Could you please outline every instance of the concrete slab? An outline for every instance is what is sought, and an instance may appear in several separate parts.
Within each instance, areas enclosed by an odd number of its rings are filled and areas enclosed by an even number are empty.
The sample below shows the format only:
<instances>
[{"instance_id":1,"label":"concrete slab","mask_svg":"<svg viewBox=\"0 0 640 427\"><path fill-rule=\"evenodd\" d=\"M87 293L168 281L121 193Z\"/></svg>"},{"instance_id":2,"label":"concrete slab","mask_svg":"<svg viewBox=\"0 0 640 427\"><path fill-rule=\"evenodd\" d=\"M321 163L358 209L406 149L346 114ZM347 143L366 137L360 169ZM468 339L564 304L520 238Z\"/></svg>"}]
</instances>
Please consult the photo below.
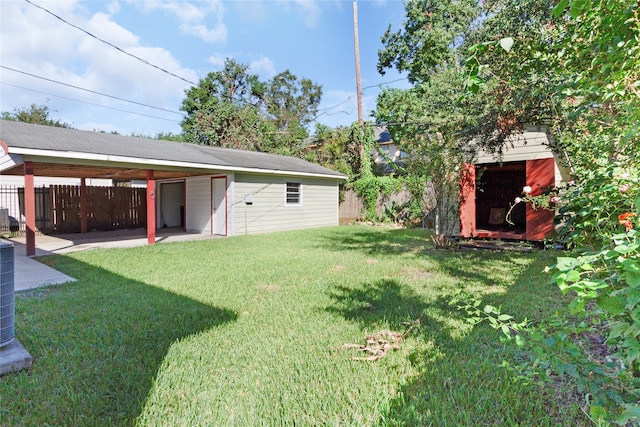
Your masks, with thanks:
<instances>
[{"instance_id":1,"label":"concrete slab","mask_svg":"<svg viewBox=\"0 0 640 427\"><path fill-rule=\"evenodd\" d=\"M14 288L16 292L31 289L42 286L66 283L76 281L76 279L58 271L25 255L26 249L23 244L14 242ZM45 255L43 251L37 252L36 256Z\"/></svg>"},{"instance_id":2,"label":"concrete slab","mask_svg":"<svg viewBox=\"0 0 640 427\"><path fill-rule=\"evenodd\" d=\"M21 344L17 339L13 339L10 343L0 348L0 376L26 369L32 366L32 358L30 354Z\"/></svg>"}]
</instances>

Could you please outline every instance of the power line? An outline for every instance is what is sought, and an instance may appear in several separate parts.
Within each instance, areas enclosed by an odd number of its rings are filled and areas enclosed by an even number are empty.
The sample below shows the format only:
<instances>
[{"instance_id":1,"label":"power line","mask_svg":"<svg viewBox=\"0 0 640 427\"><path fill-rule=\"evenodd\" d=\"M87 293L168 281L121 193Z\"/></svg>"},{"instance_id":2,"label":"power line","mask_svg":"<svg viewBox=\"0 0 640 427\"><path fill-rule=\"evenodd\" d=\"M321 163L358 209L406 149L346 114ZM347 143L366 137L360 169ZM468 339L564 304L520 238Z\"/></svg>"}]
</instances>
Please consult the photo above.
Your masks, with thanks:
<instances>
[{"instance_id":1,"label":"power line","mask_svg":"<svg viewBox=\"0 0 640 427\"><path fill-rule=\"evenodd\" d=\"M146 60L128 52L113 44L95 35L80 27L69 22L52 12L45 8L34 3L29 0L23 0L26 2L39 9L40 9L66 24L81 31L91 37L133 58L141 62L146 65L150 66L192 85L197 86L197 83L193 82L154 64L153 64Z\"/></svg>"},{"instance_id":2,"label":"power line","mask_svg":"<svg viewBox=\"0 0 640 427\"><path fill-rule=\"evenodd\" d=\"M403 77L405 78L401 78L373 85L367 86L362 89L363 92L368 89L376 87L381 87L381 86L386 84L393 83L400 81L408 80L408 77Z\"/></svg>"},{"instance_id":3,"label":"power line","mask_svg":"<svg viewBox=\"0 0 640 427\"><path fill-rule=\"evenodd\" d=\"M168 121L176 123L180 123L180 121L175 120L146 114L137 112L130 111L102 105L90 102L54 94L49 93L29 88L0 81L0 84L10 86L21 89L43 94L54 97L73 101L95 106L102 108L118 111L130 114L138 115L156 119Z\"/></svg>"},{"instance_id":4,"label":"power line","mask_svg":"<svg viewBox=\"0 0 640 427\"><path fill-rule=\"evenodd\" d=\"M47 81L66 86L76 89L103 96L107 97L121 101L138 105L154 109L184 116L184 113L153 106L151 105L129 100L111 95L106 94L88 89L66 83L47 78L23 71L8 67L4 65L0 65L0 68L6 69L12 71Z\"/></svg>"},{"instance_id":5,"label":"power line","mask_svg":"<svg viewBox=\"0 0 640 427\"><path fill-rule=\"evenodd\" d=\"M349 95L345 100L338 103L332 106L316 110L321 113L314 117L311 121L315 121L321 117L327 115L325 116L329 116L336 115L342 113L349 115L350 113L346 111L342 110L334 113L328 113L327 111L338 107L354 99L356 95ZM400 81L408 80L408 78L404 77L406 78L401 78L372 85L362 88L362 92L368 89L376 87L380 87L383 85L393 83Z\"/></svg>"},{"instance_id":6,"label":"power line","mask_svg":"<svg viewBox=\"0 0 640 427\"><path fill-rule=\"evenodd\" d=\"M348 98L341 102L330 107L319 109L316 111L324 111L333 109L346 103L353 99L355 96L356 95L352 95L348 97Z\"/></svg>"},{"instance_id":7,"label":"power line","mask_svg":"<svg viewBox=\"0 0 640 427\"><path fill-rule=\"evenodd\" d=\"M379 83L362 88L362 92L363 92L368 89L370 89L375 87L379 87L383 85L392 83L405 80L408 80L408 78L401 78L393 80ZM356 95L349 95L345 100L338 103L332 106L323 108L318 110L319 111L323 111L330 110L337 107L342 105L352 100L355 96Z\"/></svg>"},{"instance_id":8,"label":"power line","mask_svg":"<svg viewBox=\"0 0 640 427\"><path fill-rule=\"evenodd\" d=\"M383 85L397 82L399 81L408 80L407 76L406 78L401 78L372 85L362 88L362 92L363 92L368 89L370 89L376 87L380 87ZM318 109L318 111L323 111L330 110L337 107L342 105L352 100L355 96L356 95L350 95L350 96L345 99L345 100L338 103L332 106L323 108L322 109Z\"/></svg>"}]
</instances>

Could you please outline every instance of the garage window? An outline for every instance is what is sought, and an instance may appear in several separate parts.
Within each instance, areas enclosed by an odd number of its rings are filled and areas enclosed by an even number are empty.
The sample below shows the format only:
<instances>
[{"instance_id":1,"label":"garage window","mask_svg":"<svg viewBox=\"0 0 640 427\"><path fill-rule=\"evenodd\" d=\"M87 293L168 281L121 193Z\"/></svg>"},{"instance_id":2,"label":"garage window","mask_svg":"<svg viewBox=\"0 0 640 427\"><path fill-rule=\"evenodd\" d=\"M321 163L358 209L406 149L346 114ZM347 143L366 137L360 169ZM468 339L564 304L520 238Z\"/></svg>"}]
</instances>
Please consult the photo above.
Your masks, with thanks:
<instances>
[{"instance_id":1,"label":"garage window","mask_svg":"<svg viewBox=\"0 0 640 427\"><path fill-rule=\"evenodd\" d=\"M290 182L286 182L286 205L298 205L302 203L302 186L300 183Z\"/></svg>"}]
</instances>

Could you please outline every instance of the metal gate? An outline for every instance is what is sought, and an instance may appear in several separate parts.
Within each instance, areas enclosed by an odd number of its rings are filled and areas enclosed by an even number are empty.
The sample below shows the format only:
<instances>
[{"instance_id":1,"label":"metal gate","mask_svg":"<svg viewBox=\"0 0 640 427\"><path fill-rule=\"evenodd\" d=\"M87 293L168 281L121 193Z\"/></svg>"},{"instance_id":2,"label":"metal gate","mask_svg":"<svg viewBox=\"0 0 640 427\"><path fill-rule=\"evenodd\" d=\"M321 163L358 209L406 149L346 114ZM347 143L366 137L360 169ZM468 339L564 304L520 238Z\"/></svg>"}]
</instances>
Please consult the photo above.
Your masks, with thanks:
<instances>
[{"instance_id":1,"label":"metal gate","mask_svg":"<svg viewBox=\"0 0 640 427\"><path fill-rule=\"evenodd\" d=\"M13 236L25 234L26 226L24 206L24 188L15 186L4 185L0 185L0 234ZM36 222L36 228L41 231L51 231L51 216L50 189L46 187L35 187L35 194Z\"/></svg>"}]
</instances>

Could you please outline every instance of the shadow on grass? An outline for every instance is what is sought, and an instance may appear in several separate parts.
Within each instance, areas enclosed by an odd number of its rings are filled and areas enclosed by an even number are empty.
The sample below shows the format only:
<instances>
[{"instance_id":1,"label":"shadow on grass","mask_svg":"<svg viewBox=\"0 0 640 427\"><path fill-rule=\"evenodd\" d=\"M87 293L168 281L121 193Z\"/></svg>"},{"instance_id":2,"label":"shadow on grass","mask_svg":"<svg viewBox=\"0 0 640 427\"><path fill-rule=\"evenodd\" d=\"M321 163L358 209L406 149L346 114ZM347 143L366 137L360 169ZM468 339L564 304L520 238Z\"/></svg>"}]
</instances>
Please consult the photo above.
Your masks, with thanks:
<instances>
[{"instance_id":1,"label":"shadow on grass","mask_svg":"<svg viewBox=\"0 0 640 427\"><path fill-rule=\"evenodd\" d=\"M329 294L332 302L327 311L341 315L346 319L360 324L369 331L390 328L401 333L407 329L407 323L420 319L420 325L411 331L412 344L407 357L417 374L398 387L396 398L392 399L380 425L552 425L584 421L577 407L557 404L553 393L513 380L513 374L499 366L504 359L516 363L525 356L518 350L499 343L500 334L487 326L465 327L465 315L450 304L455 287L421 295L409 278L397 278L334 288ZM439 271L459 279L460 289L465 290L472 281L475 288L501 286L503 291L482 296L484 303L503 307L505 312L516 314L519 319L549 316L562 303L559 291L540 276L546 261L545 257L510 253L435 251L424 247L428 240L405 230L379 232L358 231L331 243L329 235L323 243L341 250L358 250L364 253L388 255L409 251L436 264ZM496 266L507 269L511 263L515 272L510 282L495 271Z\"/></svg>"},{"instance_id":2,"label":"shadow on grass","mask_svg":"<svg viewBox=\"0 0 640 427\"><path fill-rule=\"evenodd\" d=\"M410 325L419 326L413 330L421 334L426 334L431 339L449 339L448 327L437 320L431 315L450 310L447 302L441 299L430 302L425 301L409 286L393 279L385 279L372 283L366 283L356 288L338 287L329 293L330 298L334 301L333 305L327 308L327 311L341 315L347 320L359 323L371 332L375 329L390 329L398 332L402 332L408 329Z\"/></svg>"},{"instance_id":3,"label":"shadow on grass","mask_svg":"<svg viewBox=\"0 0 640 427\"><path fill-rule=\"evenodd\" d=\"M68 257L52 256L41 260L78 279L76 283L17 293L16 316L16 334L35 359L33 367L28 371L5 376L0 382L3 409L0 415L3 425L35 425L45 419L52 425L132 425L141 412L158 370L169 348L177 341L237 319L237 314L232 311L212 306L96 268Z\"/></svg>"},{"instance_id":4,"label":"shadow on grass","mask_svg":"<svg viewBox=\"0 0 640 427\"><path fill-rule=\"evenodd\" d=\"M423 251L425 248L434 246L429 237L433 234L429 230L413 229L384 229L376 227L354 226L349 233L339 232L335 233L327 232L322 242L323 247L327 247L332 250L338 251L357 250L373 255L388 255L406 252Z\"/></svg>"}]
</instances>

